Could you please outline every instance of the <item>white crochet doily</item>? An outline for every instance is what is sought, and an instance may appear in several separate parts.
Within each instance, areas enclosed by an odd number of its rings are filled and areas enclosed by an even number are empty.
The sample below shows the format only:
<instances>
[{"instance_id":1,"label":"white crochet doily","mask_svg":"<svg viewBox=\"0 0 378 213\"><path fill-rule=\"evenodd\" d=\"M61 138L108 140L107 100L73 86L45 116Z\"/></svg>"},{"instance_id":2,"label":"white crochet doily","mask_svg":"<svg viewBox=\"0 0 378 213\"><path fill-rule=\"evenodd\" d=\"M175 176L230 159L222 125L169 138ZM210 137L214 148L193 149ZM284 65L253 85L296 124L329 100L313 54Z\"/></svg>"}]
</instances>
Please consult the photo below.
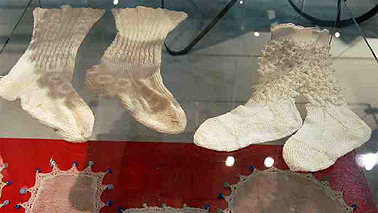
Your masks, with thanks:
<instances>
[{"instance_id":1,"label":"white crochet doily","mask_svg":"<svg viewBox=\"0 0 378 213\"><path fill-rule=\"evenodd\" d=\"M206 209L197 208L187 207L185 204L183 208L178 208L166 207L164 204L163 208L157 207L148 207L146 203L142 206L145 208L133 208L127 209L122 211L122 213L206 213L210 212Z\"/></svg>"},{"instance_id":2,"label":"white crochet doily","mask_svg":"<svg viewBox=\"0 0 378 213\"><path fill-rule=\"evenodd\" d=\"M240 175L240 181L234 185L225 184L225 187L230 187L232 195L223 197L228 202L228 207L223 213L240 212L254 212L285 213L308 212L316 212L349 213L353 212L353 208L349 206L344 202L342 192L338 192L331 189L330 184L326 181L319 181L311 174L298 173L280 170L272 167L266 170L260 170L254 169L254 172L248 176Z\"/></svg>"},{"instance_id":3,"label":"white crochet doily","mask_svg":"<svg viewBox=\"0 0 378 213\"><path fill-rule=\"evenodd\" d=\"M2 180L4 176L3 176L1 172L6 168L8 168L8 164L6 163L4 163L4 165L0 167L0 199L2 196L2 189L7 185L8 185L9 182L3 182L3 180ZM4 206L9 204L9 202L10 201L6 200L2 203L0 203L0 208Z\"/></svg>"},{"instance_id":4,"label":"white crochet doily","mask_svg":"<svg viewBox=\"0 0 378 213\"><path fill-rule=\"evenodd\" d=\"M68 212L73 213L98 213L106 204L100 200L102 192L107 189L113 189L114 185L103 185L102 182L107 172L100 172L96 173L91 171L91 166L94 164L91 160L88 167L82 171L78 171L75 162L70 170L64 171L60 170L55 162L52 160L51 164L53 168L50 173L41 173L37 168L36 178L36 182L34 186L30 188L21 188L20 193L24 195L27 191L31 193L31 198L26 202L19 205L25 208L25 213L64 213Z\"/></svg>"}]
</instances>

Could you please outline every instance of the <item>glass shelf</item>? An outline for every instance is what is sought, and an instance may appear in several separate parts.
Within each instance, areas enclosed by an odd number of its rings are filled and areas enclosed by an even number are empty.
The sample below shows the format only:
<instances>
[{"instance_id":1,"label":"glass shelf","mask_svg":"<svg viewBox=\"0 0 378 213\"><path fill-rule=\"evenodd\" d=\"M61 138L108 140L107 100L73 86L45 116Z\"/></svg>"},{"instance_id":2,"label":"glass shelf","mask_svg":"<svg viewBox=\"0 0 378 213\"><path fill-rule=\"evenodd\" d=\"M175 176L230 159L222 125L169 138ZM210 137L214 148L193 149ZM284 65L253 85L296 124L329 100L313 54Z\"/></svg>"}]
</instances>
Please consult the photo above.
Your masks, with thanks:
<instances>
[{"instance_id":1,"label":"glass shelf","mask_svg":"<svg viewBox=\"0 0 378 213\"><path fill-rule=\"evenodd\" d=\"M89 91L85 84L85 75L88 68L98 63L103 53L113 40L116 33L114 18L108 9L140 6L161 7L163 2L166 9L187 12L189 17L168 36L166 43L173 50L180 50L187 46L213 19L230 0L212 0L211 2L199 0L168 0L162 1L150 0L119 0L117 4L111 0L33 0L11 36L11 32L29 1L25 0L2 0L0 4L0 47L5 44L10 35L9 41L0 57L0 75L5 76L25 51L31 39L33 28L32 10L40 5L45 8L57 8L64 4L69 4L73 7L89 7L106 9L106 13L92 28L80 47L77 56L72 84L94 113L95 117L95 126L90 140L95 144L108 143L123 142L131 143L130 147L138 147L135 142L153 142L158 146L165 147L167 141L173 146L193 144L193 135L202 122L209 118L223 114L246 102L252 93L252 87L256 82L257 61L261 54L261 49L270 38L270 28L272 24L289 22L304 26L315 26L311 22L298 14L287 1L274 1L250 0L238 1L210 32L187 54L179 56L172 56L163 48L161 71L165 86L169 89L185 111L188 120L185 132L177 135L162 134L149 129L136 121L115 97L102 98ZM356 151L359 155L378 151L378 115L373 113L378 106L378 66L354 24L343 28L326 28L333 32L338 33L338 37L334 37L331 46L333 65L340 85L346 89L344 93L350 108L369 125L373 132L372 139ZM19 101L10 102L0 98L0 142L11 146L10 140L18 138L27 139L60 139L52 129L39 123L22 109ZM334 20L336 16L336 2L324 1L294 0L295 5L311 15L324 20ZM378 52L378 16L376 15L360 25L374 51ZM364 174L368 182L372 197L378 208L378 165L371 170L364 169ZM355 1L349 0L348 4L354 14L359 17L377 4L372 0ZM304 119L306 115L304 99L298 97L297 106ZM350 16L343 5L340 19L348 19ZM266 143L269 145L283 145L287 139ZM207 178L216 178L217 171L210 173L201 173ZM241 151L246 159L256 159L245 151ZM122 147L125 156L133 150ZM8 149L0 149L0 158ZM228 154L222 154L217 160L223 160ZM162 158L168 164L176 164L168 159ZM121 164L127 167L128 162L123 160ZM278 154L280 149L271 152ZM200 148L191 148L197 152ZM35 147L32 152L39 152ZM118 159L123 157L118 152ZM178 174L183 171L175 170Z\"/></svg>"}]
</instances>

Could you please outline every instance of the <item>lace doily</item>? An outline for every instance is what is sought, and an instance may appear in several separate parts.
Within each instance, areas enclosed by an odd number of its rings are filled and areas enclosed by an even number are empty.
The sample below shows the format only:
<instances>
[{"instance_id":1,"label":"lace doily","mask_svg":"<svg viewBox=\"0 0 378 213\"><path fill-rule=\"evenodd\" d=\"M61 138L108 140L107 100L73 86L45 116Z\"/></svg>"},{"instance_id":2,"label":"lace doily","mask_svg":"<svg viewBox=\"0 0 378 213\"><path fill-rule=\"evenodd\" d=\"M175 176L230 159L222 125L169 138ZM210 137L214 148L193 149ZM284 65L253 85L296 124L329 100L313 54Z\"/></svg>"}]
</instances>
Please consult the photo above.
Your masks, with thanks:
<instances>
[{"instance_id":1,"label":"lace doily","mask_svg":"<svg viewBox=\"0 0 378 213\"><path fill-rule=\"evenodd\" d=\"M10 184L12 182L3 182L2 180L4 176L3 176L1 172L6 168L8 168L8 164L6 163L4 163L4 165L0 167L0 199L2 196L2 190L5 186ZM6 200L2 203L0 203L0 208L9 204L9 202L10 201Z\"/></svg>"},{"instance_id":2,"label":"lace doily","mask_svg":"<svg viewBox=\"0 0 378 213\"><path fill-rule=\"evenodd\" d=\"M262 171L255 169L253 173L248 176L244 176L240 175L240 181L234 185L224 184L231 189L231 196L223 196L228 204L228 208L223 213L240 212L264 212L275 213L316 212L349 213L353 212L353 208L349 206L344 202L342 192L338 192L331 189L330 184L326 181L318 181L311 173L298 173L280 170L273 167Z\"/></svg>"},{"instance_id":3,"label":"lace doily","mask_svg":"<svg viewBox=\"0 0 378 213\"><path fill-rule=\"evenodd\" d=\"M20 194L32 193L30 199L26 202L18 205L25 208L25 213L64 213L68 212L73 213L98 213L100 209L107 205L111 205L111 200L106 204L99 199L103 191L107 189L111 190L115 187L111 184L107 185L102 184L103 179L108 172L100 172L96 173L91 171L91 166L94 164L91 160L88 167L82 171L78 171L75 162L69 171L63 171L59 169L56 163L52 160L51 164L53 168L50 173L41 173L39 169L37 169L36 178L36 182L34 186L30 188L20 188Z\"/></svg>"},{"instance_id":4,"label":"lace doily","mask_svg":"<svg viewBox=\"0 0 378 213\"><path fill-rule=\"evenodd\" d=\"M148 207L146 203L142 206L145 208L132 208L120 211L123 213L206 213L210 212L206 209L187 207L185 204L183 208L176 208L168 207L164 205L163 206L162 208L158 207Z\"/></svg>"}]
</instances>

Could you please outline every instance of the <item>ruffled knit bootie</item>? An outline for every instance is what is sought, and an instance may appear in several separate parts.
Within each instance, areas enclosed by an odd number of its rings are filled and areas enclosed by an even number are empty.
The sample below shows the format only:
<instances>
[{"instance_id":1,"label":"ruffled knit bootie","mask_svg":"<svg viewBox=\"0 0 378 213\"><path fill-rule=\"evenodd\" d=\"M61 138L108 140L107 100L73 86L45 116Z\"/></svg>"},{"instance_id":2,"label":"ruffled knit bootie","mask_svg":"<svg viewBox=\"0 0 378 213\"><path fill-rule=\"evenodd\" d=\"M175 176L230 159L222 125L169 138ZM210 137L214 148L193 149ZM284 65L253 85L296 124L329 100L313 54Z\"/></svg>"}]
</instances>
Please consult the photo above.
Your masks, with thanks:
<instances>
[{"instance_id":1,"label":"ruffled knit bootie","mask_svg":"<svg viewBox=\"0 0 378 213\"><path fill-rule=\"evenodd\" d=\"M307 60L308 66L305 71L308 77L304 85L300 90L309 103L306 104L307 116L301 129L288 140L284 146L283 151L283 156L285 161L291 170L296 171L309 171L313 172L325 169L333 165L338 158L344 155L368 141L371 135L371 129L354 113L348 108L347 103L342 94L342 90L337 85L337 80L334 75L334 70L331 69L331 59L329 53L328 39L317 42L313 41L310 35L319 34L323 37L330 37L327 30L320 31L309 28L293 27L298 31L305 36L308 34L307 45L313 47L314 60Z\"/></svg>"},{"instance_id":2,"label":"ruffled knit bootie","mask_svg":"<svg viewBox=\"0 0 378 213\"><path fill-rule=\"evenodd\" d=\"M251 97L244 106L240 106L228 113L206 120L199 128L194 136L194 143L202 147L219 151L233 151L247 146L251 144L257 144L280 139L292 134L300 128L302 124L302 120L298 111L295 105L294 97L298 95L296 91L299 87L303 86L306 81L306 72L310 62L316 60L317 56L313 54L314 46L308 45L306 41L310 38L315 42L319 42L328 38L318 32L313 34L309 31L302 31L289 24L272 26L272 39L266 45L262 52L262 56L259 62L260 67L257 71L258 75L257 83L254 87L254 92Z\"/></svg>"},{"instance_id":3,"label":"ruffled knit bootie","mask_svg":"<svg viewBox=\"0 0 378 213\"><path fill-rule=\"evenodd\" d=\"M162 46L167 34L188 16L182 12L171 11L164 9L155 9L144 7L138 7L136 8L115 9L111 10L115 18L116 24L118 31L114 41L108 48L102 57L100 64L93 66L87 73L87 84L89 89L100 95L118 96L124 106L136 120L150 128L159 132L171 134L176 134L184 131L186 124L186 117L184 111L167 88L164 86L160 71Z\"/></svg>"},{"instance_id":4,"label":"ruffled knit bootie","mask_svg":"<svg viewBox=\"0 0 378 213\"><path fill-rule=\"evenodd\" d=\"M84 38L92 26L103 14L105 10L86 8L72 8L63 5L61 9L48 9L36 8L33 13L34 21L33 37L26 51L12 69L9 74L0 79L0 96L10 101L21 99L21 107L40 122L50 127L55 129L56 133L68 141L81 142L86 141L92 132L94 121L94 116L90 109L72 86L70 82L73 75L76 54L79 47Z\"/></svg>"}]
</instances>

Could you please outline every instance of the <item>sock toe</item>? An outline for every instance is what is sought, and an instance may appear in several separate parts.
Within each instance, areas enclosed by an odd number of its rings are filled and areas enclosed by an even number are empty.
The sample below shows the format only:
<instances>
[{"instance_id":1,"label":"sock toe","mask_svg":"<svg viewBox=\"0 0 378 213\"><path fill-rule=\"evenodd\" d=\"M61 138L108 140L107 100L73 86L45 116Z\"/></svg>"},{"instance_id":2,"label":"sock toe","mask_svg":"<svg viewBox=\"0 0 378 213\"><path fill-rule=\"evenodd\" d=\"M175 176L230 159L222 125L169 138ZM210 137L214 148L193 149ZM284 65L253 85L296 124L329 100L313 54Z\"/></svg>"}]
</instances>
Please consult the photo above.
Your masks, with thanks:
<instances>
[{"instance_id":1,"label":"sock toe","mask_svg":"<svg viewBox=\"0 0 378 213\"><path fill-rule=\"evenodd\" d=\"M82 142L86 142L88 137L84 135L86 134L84 133L73 131L68 131L61 129L59 129L55 131L56 134L65 140L71 142L78 142L78 143Z\"/></svg>"},{"instance_id":2,"label":"sock toe","mask_svg":"<svg viewBox=\"0 0 378 213\"><path fill-rule=\"evenodd\" d=\"M159 132L169 134L178 134L184 131L186 127L187 120L184 111L180 110L170 110L168 111L160 114L160 113L155 116L150 116L148 120L145 121L145 125Z\"/></svg>"},{"instance_id":3,"label":"sock toe","mask_svg":"<svg viewBox=\"0 0 378 213\"><path fill-rule=\"evenodd\" d=\"M216 118L211 118L202 123L201 125L197 130L194 135L194 143L198 146L209 149L219 151L234 151L240 148L236 143L232 143L236 139L231 138L231 134L226 134L230 132L225 130L223 124Z\"/></svg>"},{"instance_id":4,"label":"sock toe","mask_svg":"<svg viewBox=\"0 0 378 213\"><path fill-rule=\"evenodd\" d=\"M94 123L94 117L92 112L81 97L74 91L70 92L67 97L59 98L53 98L49 96L49 90L46 88L40 88L28 92L21 96L20 96L22 108L41 123L55 129L56 133L65 140L72 142L84 142L91 136Z\"/></svg>"},{"instance_id":5,"label":"sock toe","mask_svg":"<svg viewBox=\"0 0 378 213\"><path fill-rule=\"evenodd\" d=\"M187 125L187 121L186 114L180 106L176 107L175 105L171 104L167 105L162 109L157 111L152 109L153 107L148 106L147 102L139 100L127 94L118 95L123 106L127 109L136 120L147 127L158 132L168 134L178 134L184 131Z\"/></svg>"},{"instance_id":6,"label":"sock toe","mask_svg":"<svg viewBox=\"0 0 378 213\"><path fill-rule=\"evenodd\" d=\"M88 140L88 139L92 134L95 119L93 113L89 107L76 91L73 91L73 92L70 98L68 98L67 102L67 106L71 111L75 118L76 122L76 129L78 129L80 134L78 138L77 142L84 142ZM78 139L81 138L81 140Z\"/></svg>"},{"instance_id":7,"label":"sock toe","mask_svg":"<svg viewBox=\"0 0 378 213\"><path fill-rule=\"evenodd\" d=\"M304 171L313 172L325 169L329 167L334 164L336 160L330 156L325 152L308 145L310 144L298 140L293 137L292 136L285 144L283 148L283 156L284 160L288 166L292 171ZM308 143L317 144L322 142L316 141L312 141Z\"/></svg>"}]
</instances>

